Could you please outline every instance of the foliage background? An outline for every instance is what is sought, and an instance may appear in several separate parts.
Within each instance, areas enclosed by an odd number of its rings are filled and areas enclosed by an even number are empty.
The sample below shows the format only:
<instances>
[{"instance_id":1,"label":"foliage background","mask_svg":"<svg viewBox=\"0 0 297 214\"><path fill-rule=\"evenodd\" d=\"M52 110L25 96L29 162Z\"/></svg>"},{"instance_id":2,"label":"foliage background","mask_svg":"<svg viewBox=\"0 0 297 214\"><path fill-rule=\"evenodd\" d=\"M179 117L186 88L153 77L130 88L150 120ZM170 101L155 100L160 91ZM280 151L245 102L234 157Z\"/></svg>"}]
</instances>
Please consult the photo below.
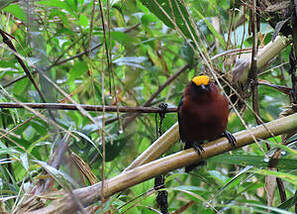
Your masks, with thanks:
<instances>
[{"instance_id":1,"label":"foliage background","mask_svg":"<svg viewBox=\"0 0 297 214\"><path fill-rule=\"evenodd\" d=\"M163 102L173 107L177 105L187 82L195 75L207 72L204 62L185 41L191 33L184 25L194 19L201 35L200 46L202 51L207 51L210 57L230 49L251 48L253 39L248 33L248 14L240 1L198 1L186 0L184 4L190 13L190 19L185 14L186 21L180 16L176 16L176 22L182 33L176 31L174 26L162 13L156 5L156 1L132 0L128 1L95 1L95 10L93 11L93 0L46 0L42 1L0 1L1 11L1 29L10 34L18 52L32 72L37 70L42 71L76 102L82 104L130 106L142 106L164 82L187 63L191 67L163 90L149 105L154 107ZM50 117L48 111L37 110L48 119L42 119L35 113L26 109L1 109L2 130L1 135L12 129L10 134L0 138L1 147L0 188L3 199L2 210L9 211L15 209L14 203L19 200L18 194L22 195L40 179L33 172L40 172L41 167L34 160L48 161L54 150L69 129L77 138L69 139L69 149L88 163L98 180L102 180L102 133L98 130L104 130L103 135L106 146L105 169L105 178L110 178L118 174L127 166L157 138L155 114L142 114L125 128L125 114L94 112L89 112L92 120L78 111L62 110L51 111L55 121L60 127L49 123ZM262 142L261 149L256 144L212 158L208 161L207 165L187 174L182 169L171 172L167 175L166 184L169 195L169 211L172 213L185 205L191 204L183 213L215 213L214 209L226 213L266 213L265 171L257 171L267 168L267 158L271 153ZM24 78L8 86L9 82L24 75L24 71L17 61L13 52L2 42L0 66L1 102L43 102L28 78ZM149 195L149 191L153 186L153 180L149 180L110 198L97 212L128 213L156 213L155 192ZM270 121L279 117L283 107L290 103L289 97L272 88L261 85L259 89L259 100L260 114L264 122ZM278 170L286 174L275 174L280 177L292 176L284 184L288 201L277 213L286 213L285 209L294 210L296 182L296 155L283 151ZM259 77L271 83L290 87L290 77L288 73L288 57L290 48L287 48L264 69ZM41 75L35 74L35 78L49 103L72 103ZM67 180L83 187L90 184L80 173L67 153L62 162L60 171L71 176L74 181ZM215 68L223 73L231 72L233 56L222 56L212 61ZM260 48L271 41L273 30L265 21L261 20ZM233 111L230 113L228 131L235 132L246 129ZM167 113L162 126L163 133L177 121L176 113ZM241 114L248 127L256 125L255 118L251 110L247 109ZM279 194L275 192L271 205L278 208L282 203ZM167 154L179 151L183 147L181 143L176 143ZM103 9L106 29L103 29L100 2ZM82 52L87 53L76 57L72 60L65 60ZM162 6L169 4L167 0L157 1ZM87 51L98 44L102 45L91 52ZM243 24L235 26L241 18L245 18ZM220 31L212 27L219 21ZM55 184L51 190L60 189L59 185ZM269 139L268 144L274 144L275 140ZM6 162L11 162L11 170ZM245 100L251 105L250 98ZM119 115L121 120L115 120ZM279 143L281 137L276 137Z\"/></svg>"}]
</instances>

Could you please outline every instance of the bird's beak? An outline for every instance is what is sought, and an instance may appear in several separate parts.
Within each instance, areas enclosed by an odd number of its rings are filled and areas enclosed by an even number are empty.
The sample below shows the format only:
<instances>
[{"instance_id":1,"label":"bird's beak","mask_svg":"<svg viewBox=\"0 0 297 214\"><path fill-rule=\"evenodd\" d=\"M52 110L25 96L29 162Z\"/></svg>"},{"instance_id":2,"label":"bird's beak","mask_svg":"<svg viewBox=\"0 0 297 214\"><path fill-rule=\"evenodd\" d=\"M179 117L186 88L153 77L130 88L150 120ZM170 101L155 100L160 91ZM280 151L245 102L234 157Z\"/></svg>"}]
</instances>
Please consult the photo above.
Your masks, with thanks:
<instances>
[{"instance_id":1,"label":"bird's beak","mask_svg":"<svg viewBox=\"0 0 297 214\"><path fill-rule=\"evenodd\" d=\"M210 90L209 89L208 85L202 85L204 84L200 85L200 89L201 93L206 93Z\"/></svg>"}]
</instances>

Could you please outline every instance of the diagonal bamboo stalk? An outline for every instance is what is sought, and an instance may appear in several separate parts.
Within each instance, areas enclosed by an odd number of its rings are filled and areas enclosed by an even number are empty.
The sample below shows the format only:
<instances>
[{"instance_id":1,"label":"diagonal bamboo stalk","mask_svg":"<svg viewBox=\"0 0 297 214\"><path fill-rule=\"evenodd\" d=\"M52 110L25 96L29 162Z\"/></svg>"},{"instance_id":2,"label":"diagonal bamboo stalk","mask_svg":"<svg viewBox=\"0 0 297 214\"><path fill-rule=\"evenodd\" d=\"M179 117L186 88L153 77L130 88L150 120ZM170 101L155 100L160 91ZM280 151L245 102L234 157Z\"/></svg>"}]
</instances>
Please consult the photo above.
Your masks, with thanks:
<instances>
[{"instance_id":1,"label":"diagonal bamboo stalk","mask_svg":"<svg viewBox=\"0 0 297 214\"><path fill-rule=\"evenodd\" d=\"M125 189L161 174L171 171L216 155L235 149L231 146L226 138L220 138L220 139L213 141L202 146L205 152L203 152L202 156L198 156L194 149L190 149L179 152L176 153L161 159L159 159L126 171L110 179L105 180L104 191L104 197L107 197ZM256 126L248 131L246 130L234 134L237 141L237 148L253 143L252 133L257 139L265 139L270 137L273 135L275 136L289 132L297 129L297 113L292 115L272 121L263 125ZM55 200L46 207L28 213L31 214L47 214L60 213L62 214L73 213L79 208L68 194L64 194L60 199ZM94 185L74 190L73 192L83 205L87 206L100 200L101 182Z\"/></svg>"},{"instance_id":2,"label":"diagonal bamboo stalk","mask_svg":"<svg viewBox=\"0 0 297 214\"><path fill-rule=\"evenodd\" d=\"M177 121L173 126L169 129L160 137L152 144L140 155L123 171L127 171L131 169L149 162L154 160L158 158L170 148L179 138L179 129Z\"/></svg>"},{"instance_id":3,"label":"diagonal bamboo stalk","mask_svg":"<svg viewBox=\"0 0 297 214\"><path fill-rule=\"evenodd\" d=\"M278 55L285 48L293 41L291 40L293 39L282 36L278 36L272 43L272 41L267 44L264 48L260 49L259 50L257 56L257 69L261 69L268 64L268 62ZM250 53L246 53L248 54L242 54L237 60L232 70L233 76L232 74L233 80L233 81L237 83L238 82L244 86L248 79L248 75L251 65L251 60L252 54Z\"/></svg>"}]
</instances>

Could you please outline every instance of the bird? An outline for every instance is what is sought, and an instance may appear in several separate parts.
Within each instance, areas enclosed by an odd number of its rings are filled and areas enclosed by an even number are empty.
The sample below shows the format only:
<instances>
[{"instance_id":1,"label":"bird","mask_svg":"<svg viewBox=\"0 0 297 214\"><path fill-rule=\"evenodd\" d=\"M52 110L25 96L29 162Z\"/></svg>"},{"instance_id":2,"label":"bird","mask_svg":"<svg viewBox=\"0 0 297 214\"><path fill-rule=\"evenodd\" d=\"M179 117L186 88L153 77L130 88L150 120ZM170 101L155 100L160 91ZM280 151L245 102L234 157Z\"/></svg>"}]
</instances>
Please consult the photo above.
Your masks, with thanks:
<instances>
[{"instance_id":1,"label":"bird","mask_svg":"<svg viewBox=\"0 0 297 214\"><path fill-rule=\"evenodd\" d=\"M179 133L181 141L185 143L184 149L194 148L200 156L204 151L201 145L207 141L213 140L223 136L227 137L232 146L236 146L236 140L232 134L226 130L228 121L229 107L227 98L221 94L214 82L206 75L199 75L201 76L196 76L188 83L180 100L177 111L178 115ZM199 165L205 165L205 160L185 167L185 171L189 172Z\"/></svg>"}]
</instances>

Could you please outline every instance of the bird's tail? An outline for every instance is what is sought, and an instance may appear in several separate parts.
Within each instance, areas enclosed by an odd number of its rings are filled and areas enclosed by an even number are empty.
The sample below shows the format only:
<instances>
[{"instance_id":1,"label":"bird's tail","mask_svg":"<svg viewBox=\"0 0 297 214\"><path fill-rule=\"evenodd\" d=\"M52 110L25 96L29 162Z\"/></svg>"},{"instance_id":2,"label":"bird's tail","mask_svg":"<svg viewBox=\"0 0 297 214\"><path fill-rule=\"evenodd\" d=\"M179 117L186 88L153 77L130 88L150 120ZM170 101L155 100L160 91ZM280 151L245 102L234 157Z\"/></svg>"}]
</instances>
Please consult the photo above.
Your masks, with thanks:
<instances>
[{"instance_id":1,"label":"bird's tail","mask_svg":"<svg viewBox=\"0 0 297 214\"><path fill-rule=\"evenodd\" d=\"M195 163L185 167L185 172L188 173L194 169L195 168L199 166L203 166L207 164L206 160L202 160L204 161L201 161L197 163Z\"/></svg>"}]
</instances>

